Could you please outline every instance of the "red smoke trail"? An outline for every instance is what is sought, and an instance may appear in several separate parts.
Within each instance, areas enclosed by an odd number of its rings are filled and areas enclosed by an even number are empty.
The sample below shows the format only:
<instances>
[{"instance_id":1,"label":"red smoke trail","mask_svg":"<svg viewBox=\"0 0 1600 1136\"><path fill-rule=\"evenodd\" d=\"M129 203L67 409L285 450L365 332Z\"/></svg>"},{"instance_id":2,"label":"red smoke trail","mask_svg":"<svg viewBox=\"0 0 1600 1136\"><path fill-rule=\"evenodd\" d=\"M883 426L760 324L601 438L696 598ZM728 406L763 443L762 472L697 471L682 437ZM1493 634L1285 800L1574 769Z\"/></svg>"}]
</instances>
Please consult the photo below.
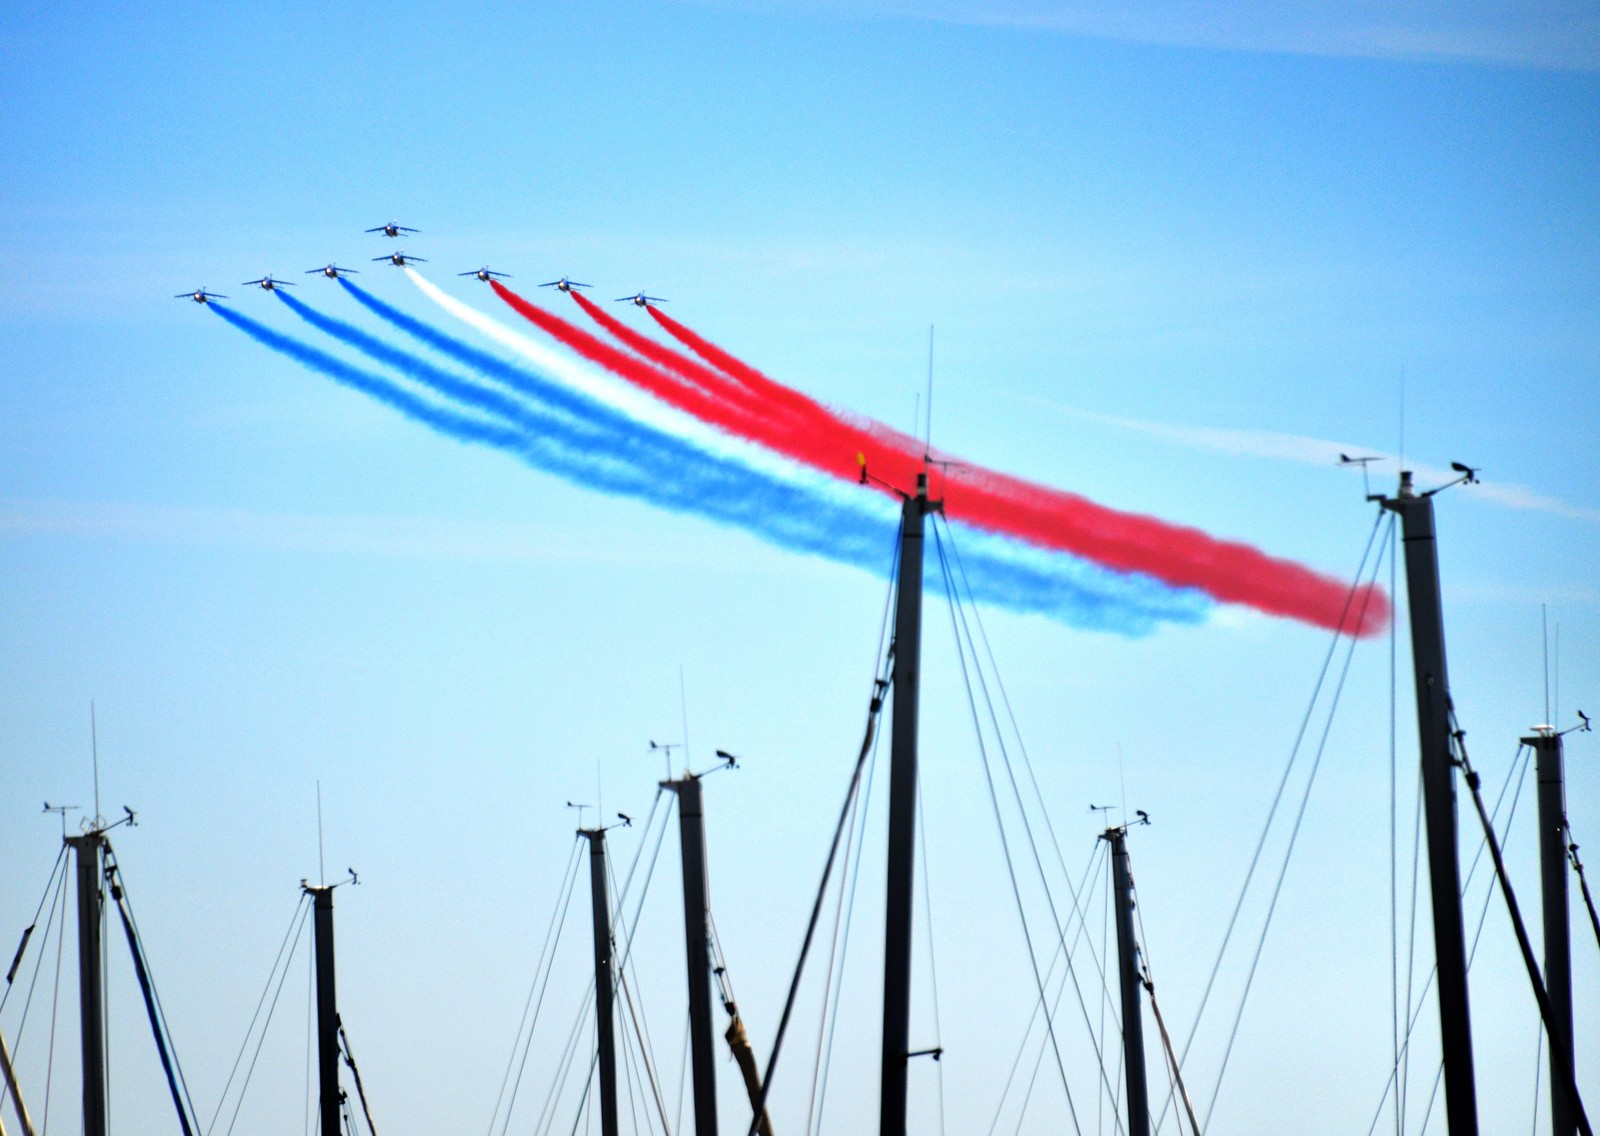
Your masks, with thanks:
<instances>
[{"instance_id":1,"label":"red smoke trail","mask_svg":"<svg viewBox=\"0 0 1600 1136\"><path fill-rule=\"evenodd\" d=\"M1354 593L1341 581L1238 542L1219 540L1199 530L1108 508L1085 498L964 463L949 469L935 488L951 517L1041 546L1068 552L1116 570L1144 573L1173 586L1196 588L1217 599L1363 637L1386 627L1391 607L1382 590L1370 585ZM785 454L838 477L856 480L862 455L875 481L909 490L925 467L919 442L875 424L864 427L847 422L809 398L770 379L651 307L657 321L716 367L795 414L796 422L786 423L729 404L677 380L531 304L496 281L494 291L523 316L587 358L712 425Z\"/></svg>"},{"instance_id":2,"label":"red smoke trail","mask_svg":"<svg viewBox=\"0 0 1600 1136\"><path fill-rule=\"evenodd\" d=\"M639 355L693 383L705 391L750 413L770 417L782 408L747 387L712 369L639 333L609 314L575 289L570 295L586 313L606 331Z\"/></svg>"}]
</instances>

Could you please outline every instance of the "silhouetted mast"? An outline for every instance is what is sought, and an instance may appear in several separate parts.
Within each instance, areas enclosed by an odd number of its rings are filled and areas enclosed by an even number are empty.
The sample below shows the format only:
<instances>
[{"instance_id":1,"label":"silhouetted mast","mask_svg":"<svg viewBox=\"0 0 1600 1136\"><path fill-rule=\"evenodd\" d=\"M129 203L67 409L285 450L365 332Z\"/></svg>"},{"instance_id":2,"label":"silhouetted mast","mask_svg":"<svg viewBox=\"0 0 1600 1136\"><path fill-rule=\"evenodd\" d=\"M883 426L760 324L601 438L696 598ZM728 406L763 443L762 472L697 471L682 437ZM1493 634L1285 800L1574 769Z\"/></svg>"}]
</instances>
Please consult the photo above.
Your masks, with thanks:
<instances>
[{"instance_id":1,"label":"silhouetted mast","mask_svg":"<svg viewBox=\"0 0 1600 1136\"><path fill-rule=\"evenodd\" d=\"M1543 725L1531 736L1520 739L1535 750L1542 888L1544 967L1544 980L1551 1013L1548 1026L1552 1071L1563 1068L1574 1069L1573 1019L1568 905L1566 816L1565 812L1563 740L1553 726ZM1553 1074L1550 1078L1551 1136L1574 1136L1576 1125L1566 1077Z\"/></svg>"},{"instance_id":2,"label":"silhouetted mast","mask_svg":"<svg viewBox=\"0 0 1600 1136\"><path fill-rule=\"evenodd\" d=\"M880 1136L907 1136L907 1077L913 913L915 832L917 797L918 709L925 522L931 507L927 494L927 474L918 474L916 493L903 503L894 632L893 690L881 1065Z\"/></svg>"},{"instance_id":3,"label":"silhouetted mast","mask_svg":"<svg viewBox=\"0 0 1600 1136\"><path fill-rule=\"evenodd\" d=\"M712 1011L712 971L709 941L708 896L701 776L687 773L680 779L662 783L678 796L689 1019L689 1034L693 1081L696 1136L717 1136L717 1113L715 1089L715 1056Z\"/></svg>"},{"instance_id":4,"label":"silhouetted mast","mask_svg":"<svg viewBox=\"0 0 1600 1136\"><path fill-rule=\"evenodd\" d=\"M1397 496L1382 499L1383 507L1399 514L1403 535L1420 744L1422 792L1426 824L1447 1121L1450 1136L1476 1136L1478 1131L1465 950L1461 907L1454 761L1451 751L1451 706L1447 674L1432 493L1416 494L1410 471L1402 471Z\"/></svg>"},{"instance_id":5,"label":"silhouetted mast","mask_svg":"<svg viewBox=\"0 0 1600 1136\"><path fill-rule=\"evenodd\" d=\"M1113 896L1116 912L1124 1060L1127 1100L1128 1136L1150 1136L1150 1122L1140 994L1139 952L1134 930L1134 901L1132 880L1126 841L1127 825L1108 828L1102 837L1110 843Z\"/></svg>"},{"instance_id":6,"label":"silhouetted mast","mask_svg":"<svg viewBox=\"0 0 1600 1136\"><path fill-rule=\"evenodd\" d=\"M321 1136L340 1136L341 1098L338 1074L339 1048L339 1017L337 1009L333 914L333 893L336 885L315 886L302 883L305 892L313 897L313 908L318 1054L318 1075Z\"/></svg>"},{"instance_id":7,"label":"silhouetted mast","mask_svg":"<svg viewBox=\"0 0 1600 1136\"><path fill-rule=\"evenodd\" d=\"M65 838L75 855L78 906L79 989L82 1075L83 1136L107 1136L107 1102L104 993L102 963L103 910L104 906L102 857L105 841L103 830L96 828L80 835Z\"/></svg>"},{"instance_id":8,"label":"silhouetted mast","mask_svg":"<svg viewBox=\"0 0 1600 1136\"><path fill-rule=\"evenodd\" d=\"M589 840L592 902L598 1067L600 1091L601 1136L618 1136L618 1115L614 1026L614 996L612 954L612 939L606 859L605 827L579 830Z\"/></svg>"}]
</instances>

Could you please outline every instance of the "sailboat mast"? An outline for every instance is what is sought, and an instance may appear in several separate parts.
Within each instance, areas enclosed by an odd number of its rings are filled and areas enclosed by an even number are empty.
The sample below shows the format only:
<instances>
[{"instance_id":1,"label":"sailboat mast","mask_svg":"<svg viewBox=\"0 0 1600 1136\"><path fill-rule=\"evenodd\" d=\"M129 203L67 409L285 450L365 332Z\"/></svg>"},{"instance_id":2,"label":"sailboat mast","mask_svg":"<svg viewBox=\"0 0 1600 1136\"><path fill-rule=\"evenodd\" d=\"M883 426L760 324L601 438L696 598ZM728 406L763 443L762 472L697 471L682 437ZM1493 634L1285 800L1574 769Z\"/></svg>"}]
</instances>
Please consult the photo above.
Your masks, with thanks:
<instances>
[{"instance_id":1,"label":"sailboat mast","mask_svg":"<svg viewBox=\"0 0 1600 1136\"><path fill-rule=\"evenodd\" d=\"M1550 1007L1549 1042L1552 1049L1551 1070L1564 1068L1574 1069L1573 1021L1568 900L1563 740L1553 726L1541 726L1535 735L1520 739L1535 750L1541 863L1544 964L1544 980ZM1550 1076L1551 1136L1574 1136L1576 1125L1565 1076Z\"/></svg>"},{"instance_id":2,"label":"sailboat mast","mask_svg":"<svg viewBox=\"0 0 1600 1136\"><path fill-rule=\"evenodd\" d=\"M313 931L315 965L318 1054L318 1075L321 1136L340 1136L341 1100L338 1071L339 1049L339 1018L337 1008L333 913L333 886L302 886L313 897Z\"/></svg>"},{"instance_id":3,"label":"sailboat mast","mask_svg":"<svg viewBox=\"0 0 1600 1136\"><path fill-rule=\"evenodd\" d=\"M904 500L895 615L892 718L881 1065L880 1136L905 1136L907 1127L907 1086L917 790L918 710L925 522L929 507L926 472L918 475L916 494Z\"/></svg>"},{"instance_id":4,"label":"sailboat mast","mask_svg":"<svg viewBox=\"0 0 1600 1136\"><path fill-rule=\"evenodd\" d=\"M107 1092L105 1062L105 1017L102 960L103 907L102 874L103 832L96 830L65 839L75 853L77 889L83 1128L83 1136L107 1136Z\"/></svg>"},{"instance_id":5,"label":"sailboat mast","mask_svg":"<svg viewBox=\"0 0 1600 1136\"><path fill-rule=\"evenodd\" d=\"M1125 826L1114 826L1105 832L1104 837L1111 845L1111 869L1116 918L1128 1124L1128 1136L1149 1136L1150 1126L1137 949L1133 920L1134 902Z\"/></svg>"},{"instance_id":6,"label":"sailboat mast","mask_svg":"<svg viewBox=\"0 0 1600 1136\"><path fill-rule=\"evenodd\" d=\"M694 1095L696 1136L717 1136L717 1118L708 913L708 897L701 778L688 774L681 779L664 783L678 795L691 1058Z\"/></svg>"},{"instance_id":7,"label":"sailboat mast","mask_svg":"<svg viewBox=\"0 0 1600 1136\"><path fill-rule=\"evenodd\" d=\"M1450 1136L1476 1136L1478 1130L1465 949L1461 906L1454 763L1451 752L1451 715L1432 497L1414 492L1411 471L1402 471L1397 496L1383 499L1382 505L1400 516L1404 547L1419 732L1423 804L1426 824L1447 1121Z\"/></svg>"},{"instance_id":8,"label":"sailboat mast","mask_svg":"<svg viewBox=\"0 0 1600 1136\"><path fill-rule=\"evenodd\" d=\"M595 995L602 1136L618 1136L618 1113L614 1024L614 995L612 957L612 939L606 859L605 828L579 830L589 840L594 947Z\"/></svg>"}]
</instances>

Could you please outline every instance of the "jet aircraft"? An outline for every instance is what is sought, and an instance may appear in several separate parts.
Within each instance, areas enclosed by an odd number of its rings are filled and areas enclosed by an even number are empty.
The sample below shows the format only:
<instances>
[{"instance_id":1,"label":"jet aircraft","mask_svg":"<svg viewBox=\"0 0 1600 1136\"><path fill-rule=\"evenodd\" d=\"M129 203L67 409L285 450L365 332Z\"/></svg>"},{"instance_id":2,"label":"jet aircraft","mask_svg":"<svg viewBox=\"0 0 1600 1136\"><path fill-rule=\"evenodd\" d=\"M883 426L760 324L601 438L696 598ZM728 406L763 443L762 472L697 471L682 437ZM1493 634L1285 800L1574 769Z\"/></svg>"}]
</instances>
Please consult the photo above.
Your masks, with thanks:
<instances>
[{"instance_id":1,"label":"jet aircraft","mask_svg":"<svg viewBox=\"0 0 1600 1136\"><path fill-rule=\"evenodd\" d=\"M668 302L666 299L647 295L641 291L633 295L618 298L613 302L630 302L639 307L645 308L651 303L659 303Z\"/></svg>"},{"instance_id":2,"label":"jet aircraft","mask_svg":"<svg viewBox=\"0 0 1600 1136\"><path fill-rule=\"evenodd\" d=\"M559 291L566 292L570 292L574 288L584 288L591 287L591 285L572 281L567 277L563 276L557 280L538 285L541 287L556 287Z\"/></svg>"},{"instance_id":3,"label":"jet aircraft","mask_svg":"<svg viewBox=\"0 0 1600 1136\"><path fill-rule=\"evenodd\" d=\"M375 261L387 261L397 267L402 267L414 262L426 263L424 258L409 256L401 251L383 256L371 258Z\"/></svg>"},{"instance_id":4,"label":"jet aircraft","mask_svg":"<svg viewBox=\"0 0 1600 1136\"><path fill-rule=\"evenodd\" d=\"M335 279L343 275L356 274L358 270L345 269L331 263L321 268L307 270L305 274L321 274L331 279Z\"/></svg>"},{"instance_id":5,"label":"jet aircraft","mask_svg":"<svg viewBox=\"0 0 1600 1136\"><path fill-rule=\"evenodd\" d=\"M392 221L381 226L365 230L366 233L381 233L390 238L397 238L403 233L416 234L419 230L399 225Z\"/></svg>"},{"instance_id":6,"label":"jet aircraft","mask_svg":"<svg viewBox=\"0 0 1600 1136\"><path fill-rule=\"evenodd\" d=\"M293 286L291 282L281 281L276 280L270 273L261 278L243 283L241 286L258 286L266 291L272 291L285 286Z\"/></svg>"},{"instance_id":7,"label":"jet aircraft","mask_svg":"<svg viewBox=\"0 0 1600 1136\"><path fill-rule=\"evenodd\" d=\"M188 299L200 304L205 304L214 299L227 299L225 295L210 293L203 287L189 293L176 294L173 298Z\"/></svg>"},{"instance_id":8,"label":"jet aircraft","mask_svg":"<svg viewBox=\"0 0 1600 1136\"><path fill-rule=\"evenodd\" d=\"M469 276L474 277L483 282L489 282L495 278L510 278L510 274L494 271L486 266L474 271L459 273L458 276Z\"/></svg>"}]
</instances>

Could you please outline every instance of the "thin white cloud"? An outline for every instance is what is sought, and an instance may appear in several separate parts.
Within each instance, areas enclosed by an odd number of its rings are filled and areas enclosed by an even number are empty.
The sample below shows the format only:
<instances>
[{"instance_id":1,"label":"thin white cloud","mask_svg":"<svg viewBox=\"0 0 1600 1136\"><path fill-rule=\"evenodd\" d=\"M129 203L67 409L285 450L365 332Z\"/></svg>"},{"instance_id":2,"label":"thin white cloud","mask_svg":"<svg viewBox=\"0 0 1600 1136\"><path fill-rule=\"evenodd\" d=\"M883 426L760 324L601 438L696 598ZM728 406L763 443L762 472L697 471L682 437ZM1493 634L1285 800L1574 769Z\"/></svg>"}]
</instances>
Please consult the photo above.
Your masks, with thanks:
<instances>
[{"instance_id":1,"label":"thin white cloud","mask_svg":"<svg viewBox=\"0 0 1600 1136\"><path fill-rule=\"evenodd\" d=\"M1342 456L1373 459L1369 471L1396 476L1401 464L1397 456L1352 444L1294 434L1252 430L1236 430L1162 423L1109 415L1031 397L1027 399L1066 414L1197 449L1237 455L1291 461L1302 464L1324 466L1338 464ZM1540 493L1525 486L1491 480L1471 487L1473 495L1508 508L1539 511L1590 522L1600 522L1600 509L1578 505ZM1459 475L1450 469L1409 460L1404 464L1412 470L1420 487L1446 483Z\"/></svg>"},{"instance_id":2,"label":"thin white cloud","mask_svg":"<svg viewBox=\"0 0 1600 1136\"><path fill-rule=\"evenodd\" d=\"M1586 71L1600 70L1600 5L1590 0L1458 0L1447 5L1421 0L1239 0L1217 3L1200 0L819 0L722 0L722 5L750 10L833 16L909 18L951 23L1037 29L1093 38L1172 46L1271 53L1411 60L1451 60Z\"/></svg>"}]
</instances>

